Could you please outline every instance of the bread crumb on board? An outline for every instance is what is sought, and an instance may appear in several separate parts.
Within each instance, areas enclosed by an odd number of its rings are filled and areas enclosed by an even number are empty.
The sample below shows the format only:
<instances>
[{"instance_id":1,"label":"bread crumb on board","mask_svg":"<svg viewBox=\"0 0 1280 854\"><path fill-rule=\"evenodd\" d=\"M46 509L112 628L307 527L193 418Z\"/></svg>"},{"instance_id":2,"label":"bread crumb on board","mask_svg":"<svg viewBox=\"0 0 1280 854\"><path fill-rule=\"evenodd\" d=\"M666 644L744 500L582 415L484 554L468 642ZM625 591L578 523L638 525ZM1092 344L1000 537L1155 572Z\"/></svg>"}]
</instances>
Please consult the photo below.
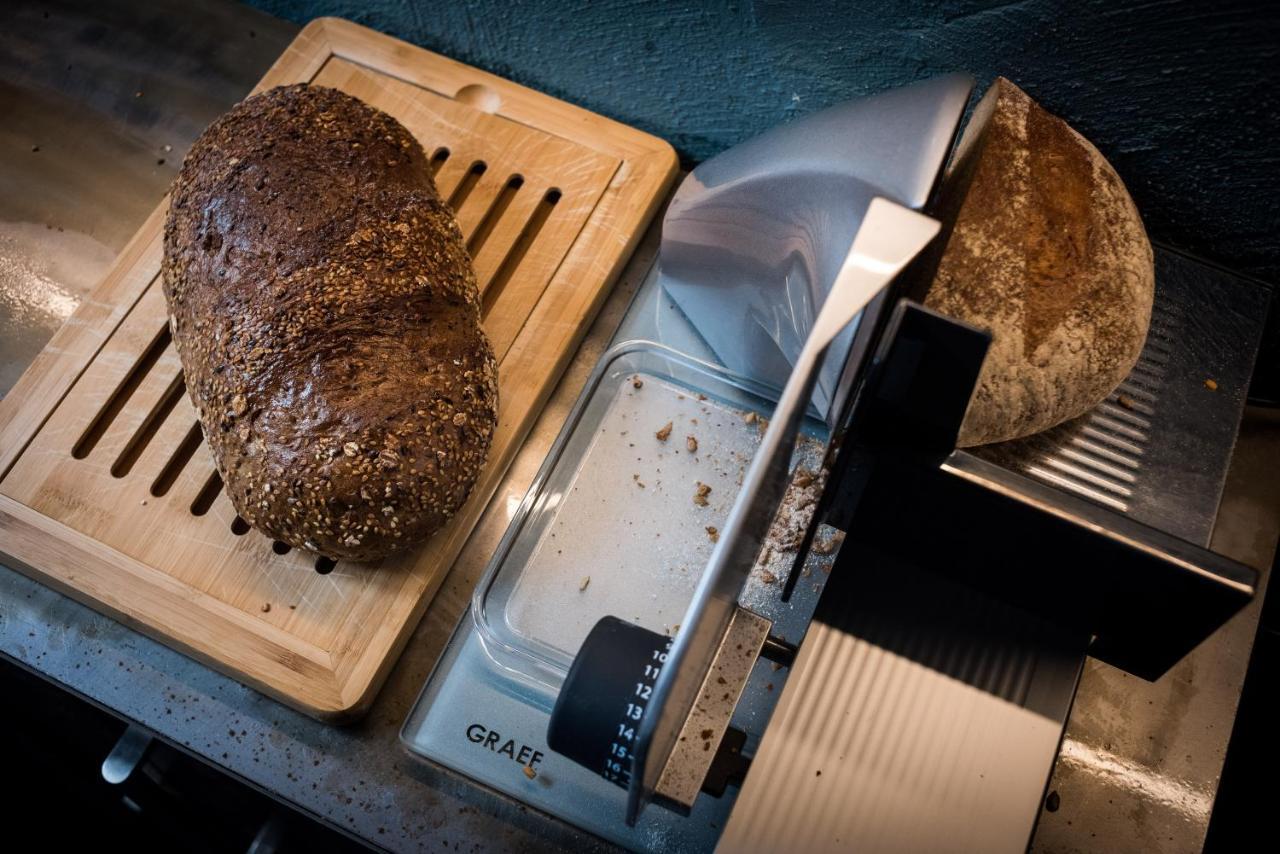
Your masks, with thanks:
<instances>
[{"instance_id":1,"label":"bread crumb on board","mask_svg":"<svg viewBox=\"0 0 1280 854\"><path fill-rule=\"evenodd\" d=\"M695 436L690 435L686 437L686 447L689 452L694 453L698 451L698 442Z\"/></svg>"},{"instance_id":2,"label":"bread crumb on board","mask_svg":"<svg viewBox=\"0 0 1280 854\"><path fill-rule=\"evenodd\" d=\"M660 441L665 442L669 437L673 428L673 422L669 421L661 428L655 432L655 437Z\"/></svg>"},{"instance_id":3,"label":"bread crumb on board","mask_svg":"<svg viewBox=\"0 0 1280 854\"><path fill-rule=\"evenodd\" d=\"M708 506L708 502L707 497L711 491L710 485L698 481L696 487L695 492L692 499L694 503L700 506Z\"/></svg>"},{"instance_id":4,"label":"bread crumb on board","mask_svg":"<svg viewBox=\"0 0 1280 854\"><path fill-rule=\"evenodd\" d=\"M719 536L719 532L717 526L706 526L706 531L709 538L713 543L718 542Z\"/></svg>"},{"instance_id":5,"label":"bread crumb on board","mask_svg":"<svg viewBox=\"0 0 1280 854\"><path fill-rule=\"evenodd\" d=\"M585 591L589 585L591 581L591 576L588 575L583 578L580 584L579 588L580 592Z\"/></svg>"},{"instance_id":6,"label":"bread crumb on board","mask_svg":"<svg viewBox=\"0 0 1280 854\"><path fill-rule=\"evenodd\" d=\"M522 769L524 774L528 779L532 780L536 778L537 772L529 765L525 765Z\"/></svg>"}]
</instances>

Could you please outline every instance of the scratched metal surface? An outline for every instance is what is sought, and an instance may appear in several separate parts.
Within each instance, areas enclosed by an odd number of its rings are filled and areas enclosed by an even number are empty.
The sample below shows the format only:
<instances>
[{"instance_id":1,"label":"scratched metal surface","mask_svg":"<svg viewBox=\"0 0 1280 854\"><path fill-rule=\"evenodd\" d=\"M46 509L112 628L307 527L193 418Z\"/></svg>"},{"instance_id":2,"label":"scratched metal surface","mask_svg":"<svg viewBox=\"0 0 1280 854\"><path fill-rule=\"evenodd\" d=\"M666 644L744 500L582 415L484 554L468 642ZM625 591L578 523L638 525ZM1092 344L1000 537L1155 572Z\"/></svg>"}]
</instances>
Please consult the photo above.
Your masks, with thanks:
<instances>
[{"instance_id":1,"label":"scratched metal surface","mask_svg":"<svg viewBox=\"0 0 1280 854\"><path fill-rule=\"evenodd\" d=\"M0 567L0 653L285 801L375 844L395 850L479 845L494 850L595 849L597 842L462 780L412 761L397 747L396 734L509 518L597 356L612 332L653 252L649 244L610 300L365 721L347 730L319 725L6 568ZM205 123L248 89L292 35L293 28L241 7L210 0L189 4L181 17L143 3L0 4L0 233L0 275L38 285L8 286L0 320L21 335L0 335L0 369L22 369L68 309L59 292L81 295L154 205L171 179L173 164ZM1256 605L1244 611L1159 683L1144 683L1089 660L1051 786L1059 808L1042 814L1033 847L1038 851L1129 850L1182 851L1197 849L1203 838L1258 616ZM1246 413L1212 546L1262 570L1269 566L1278 531L1280 417L1255 409Z\"/></svg>"},{"instance_id":2,"label":"scratched metal surface","mask_svg":"<svg viewBox=\"0 0 1280 854\"><path fill-rule=\"evenodd\" d=\"M1134 371L1107 399L1081 417L1027 438L971 449L975 455L1087 499L1173 535L1203 545L1209 545L1244 403L1269 296L1263 288L1244 284L1231 275L1172 252L1156 250L1156 299L1148 338Z\"/></svg>"},{"instance_id":3,"label":"scratched metal surface","mask_svg":"<svg viewBox=\"0 0 1280 854\"><path fill-rule=\"evenodd\" d=\"M1040 854L1141 851L1168 854L1201 850L1205 837L1261 609L1280 526L1280 477L1275 476L1280 453L1280 411L1249 409L1242 424L1210 547L1262 571L1258 598L1158 681L1146 682L1093 659L1087 660L1031 850Z\"/></svg>"}]
</instances>

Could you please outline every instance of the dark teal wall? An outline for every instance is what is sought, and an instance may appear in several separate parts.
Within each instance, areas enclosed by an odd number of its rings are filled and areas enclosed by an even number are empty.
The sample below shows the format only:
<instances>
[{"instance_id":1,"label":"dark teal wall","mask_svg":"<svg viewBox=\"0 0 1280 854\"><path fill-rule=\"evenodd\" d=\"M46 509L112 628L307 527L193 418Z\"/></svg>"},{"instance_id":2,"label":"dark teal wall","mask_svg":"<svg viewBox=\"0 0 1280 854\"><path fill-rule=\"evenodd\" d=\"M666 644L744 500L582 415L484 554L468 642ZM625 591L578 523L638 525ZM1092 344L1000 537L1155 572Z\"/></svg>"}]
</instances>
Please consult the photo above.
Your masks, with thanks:
<instances>
[{"instance_id":1,"label":"dark teal wall","mask_svg":"<svg viewBox=\"0 0 1280 854\"><path fill-rule=\"evenodd\" d=\"M994 2L987 0L836 2L649 2L645 0L416 2L412 0L251 0L257 6L300 23L322 14L346 17L641 127L673 142L687 162L700 160L777 123L835 102L949 70L968 70L985 85L997 73L1009 77L1095 142L1127 181L1154 237L1271 280L1280 280L1280 97L1280 34L1275 3L1103 2Z\"/></svg>"}]
</instances>

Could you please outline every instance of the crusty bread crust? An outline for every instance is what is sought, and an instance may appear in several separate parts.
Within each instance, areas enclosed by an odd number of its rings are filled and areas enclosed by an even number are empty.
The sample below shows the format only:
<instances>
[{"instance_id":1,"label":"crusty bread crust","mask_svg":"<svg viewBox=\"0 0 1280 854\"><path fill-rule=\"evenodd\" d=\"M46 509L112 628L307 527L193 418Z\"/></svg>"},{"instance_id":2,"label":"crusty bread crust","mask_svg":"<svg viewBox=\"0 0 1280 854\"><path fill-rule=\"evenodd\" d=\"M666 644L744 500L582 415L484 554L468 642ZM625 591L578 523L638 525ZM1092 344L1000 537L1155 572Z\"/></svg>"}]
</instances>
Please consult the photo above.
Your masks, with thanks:
<instances>
[{"instance_id":1,"label":"crusty bread crust","mask_svg":"<svg viewBox=\"0 0 1280 854\"><path fill-rule=\"evenodd\" d=\"M493 352L480 326L480 304L474 271L453 215L437 194L423 149L394 118L336 90L302 84L273 89L246 100L215 122L194 144L175 183L165 228L163 276L173 335L190 394L231 502L248 524L293 546L336 558L373 560L432 535L466 500L485 461L496 422L497 382Z\"/></svg>"},{"instance_id":2,"label":"crusty bread crust","mask_svg":"<svg viewBox=\"0 0 1280 854\"><path fill-rule=\"evenodd\" d=\"M1145 342L1154 294L1153 255L1141 219L1123 183L1100 153L1062 120L1047 113L1008 80L998 79L974 115L986 120L976 132L981 136L964 142L957 170L972 170L969 187L925 303L939 311L990 330L994 337L958 439L961 447L1013 439L1035 433L1085 413L1112 392L1131 371Z\"/></svg>"}]
</instances>

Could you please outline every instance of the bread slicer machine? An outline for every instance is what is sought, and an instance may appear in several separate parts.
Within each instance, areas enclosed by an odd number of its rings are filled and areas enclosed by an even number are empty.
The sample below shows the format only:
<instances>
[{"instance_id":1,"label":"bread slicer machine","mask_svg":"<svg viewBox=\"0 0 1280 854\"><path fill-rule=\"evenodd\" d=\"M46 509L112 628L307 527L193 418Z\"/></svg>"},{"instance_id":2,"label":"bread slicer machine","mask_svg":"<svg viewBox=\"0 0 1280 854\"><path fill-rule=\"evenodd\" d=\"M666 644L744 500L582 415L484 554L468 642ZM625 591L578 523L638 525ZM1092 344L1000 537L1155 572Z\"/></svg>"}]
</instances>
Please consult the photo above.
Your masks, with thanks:
<instances>
[{"instance_id":1,"label":"bread slicer machine","mask_svg":"<svg viewBox=\"0 0 1280 854\"><path fill-rule=\"evenodd\" d=\"M773 130L699 165L680 186L664 219L660 254L515 516L401 734L407 749L622 846L637 850L1024 850L1031 836L1086 653L1146 678L1158 677L1253 597L1256 573L1207 549L1269 298L1265 292L1171 252L1157 251L1157 296L1150 336L1137 368L1119 391L1141 402L1133 409L1108 400L1081 418L1031 438L963 452L953 444L989 340L984 332L938 315L920 304L963 184L944 173L974 84L955 74L842 104ZM1218 395L1196 397L1204 376L1216 377Z\"/></svg>"}]
</instances>

